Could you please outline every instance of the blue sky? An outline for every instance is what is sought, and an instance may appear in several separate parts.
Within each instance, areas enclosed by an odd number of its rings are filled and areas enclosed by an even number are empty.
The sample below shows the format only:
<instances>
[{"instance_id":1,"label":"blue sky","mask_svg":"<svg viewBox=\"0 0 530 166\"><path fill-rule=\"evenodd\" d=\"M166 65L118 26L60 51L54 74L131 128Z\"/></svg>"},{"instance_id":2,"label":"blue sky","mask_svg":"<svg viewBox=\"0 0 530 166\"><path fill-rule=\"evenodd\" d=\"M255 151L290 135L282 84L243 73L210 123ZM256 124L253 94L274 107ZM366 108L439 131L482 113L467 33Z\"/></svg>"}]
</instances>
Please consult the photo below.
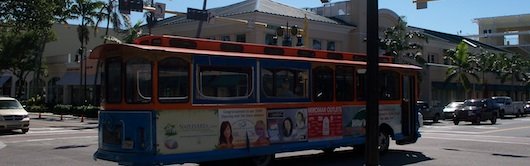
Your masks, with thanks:
<instances>
[{"instance_id":1,"label":"blue sky","mask_svg":"<svg viewBox=\"0 0 530 166\"><path fill-rule=\"evenodd\" d=\"M413 0L379 0L379 7L391 9L401 16L405 16L409 25L454 34L460 33L463 35L470 35L479 33L477 24L473 23L473 19L478 18L498 16L523 14L530 13L530 1L526 0L440 0L429 2L427 9L417 10ZM155 0L155 2L167 3L166 10L185 12L188 7L193 8L202 8L203 0ZM318 7L323 5L319 0L273 0L278 2L299 8L308 7ZM220 7L243 1L241 0L208 0L207 8ZM141 13L133 13L132 18L136 23L136 20L145 20ZM344 0L331 0L331 2L338 2ZM171 16L166 14L166 17Z\"/></svg>"}]
</instances>

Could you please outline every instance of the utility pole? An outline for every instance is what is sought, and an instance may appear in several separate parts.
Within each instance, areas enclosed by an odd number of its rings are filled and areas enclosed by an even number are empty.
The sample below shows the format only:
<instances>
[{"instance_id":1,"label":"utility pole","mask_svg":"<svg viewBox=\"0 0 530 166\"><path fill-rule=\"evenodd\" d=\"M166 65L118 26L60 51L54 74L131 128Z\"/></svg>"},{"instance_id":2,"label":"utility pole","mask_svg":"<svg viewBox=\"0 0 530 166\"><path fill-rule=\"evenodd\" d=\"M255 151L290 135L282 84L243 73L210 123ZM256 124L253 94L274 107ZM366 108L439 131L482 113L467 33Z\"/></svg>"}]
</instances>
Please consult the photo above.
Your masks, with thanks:
<instances>
[{"instance_id":1,"label":"utility pole","mask_svg":"<svg viewBox=\"0 0 530 166\"><path fill-rule=\"evenodd\" d=\"M201 33L203 24L204 21L202 19L199 23L197 32L196 37L196 38L200 38ZM206 10L207 0L204 0L203 5L203 6L202 10L204 11Z\"/></svg>"},{"instance_id":2,"label":"utility pole","mask_svg":"<svg viewBox=\"0 0 530 166\"><path fill-rule=\"evenodd\" d=\"M366 110L367 114L366 121L366 144L365 161L367 166L375 166L379 165L379 149L378 151L379 139L379 95L378 91L379 79L378 75L379 71L378 63L379 53L379 41L378 6L378 0L366 0L367 2L367 74L367 101Z\"/></svg>"}]
</instances>

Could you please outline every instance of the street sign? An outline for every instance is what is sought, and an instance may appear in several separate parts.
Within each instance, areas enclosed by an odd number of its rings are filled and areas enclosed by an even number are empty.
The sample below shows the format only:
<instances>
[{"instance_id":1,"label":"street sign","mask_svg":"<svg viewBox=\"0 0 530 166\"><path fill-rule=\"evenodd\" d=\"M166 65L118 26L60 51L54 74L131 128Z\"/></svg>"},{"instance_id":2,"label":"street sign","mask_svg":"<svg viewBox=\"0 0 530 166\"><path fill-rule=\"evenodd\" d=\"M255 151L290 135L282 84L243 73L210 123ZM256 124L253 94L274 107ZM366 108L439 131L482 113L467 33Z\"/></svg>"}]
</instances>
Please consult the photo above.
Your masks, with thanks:
<instances>
[{"instance_id":1,"label":"street sign","mask_svg":"<svg viewBox=\"0 0 530 166\"><path fill-rule=\"evenodd\" d=\"M156 19L162 18L163 19L165 15L165 11L166 5L165 3L157 3L159 2L155 3L155 15L154 15Z\"/></svg>"},{"instance_id":2,"label":"street sign","mask_svg":"<svg viewBox=\"0 0 530 166\"><path fill-rule=\"evenodd\" d=\"M427 1L422 2L418 1L416 2L417 8L418 9L426 9L427 7Z\"/></svg>"},{"instance_id":3,"label":"street sign","mask_svg":"<svg viewBox=\"0 0 530 166\"><path fill-rule=\"evenodd\" d=\"M187 11L186 18L189 19L203 21L207 21L208 19L209 14L207 10L203 10L191 8L188 8Z\"/></svg>"}]
</instances>

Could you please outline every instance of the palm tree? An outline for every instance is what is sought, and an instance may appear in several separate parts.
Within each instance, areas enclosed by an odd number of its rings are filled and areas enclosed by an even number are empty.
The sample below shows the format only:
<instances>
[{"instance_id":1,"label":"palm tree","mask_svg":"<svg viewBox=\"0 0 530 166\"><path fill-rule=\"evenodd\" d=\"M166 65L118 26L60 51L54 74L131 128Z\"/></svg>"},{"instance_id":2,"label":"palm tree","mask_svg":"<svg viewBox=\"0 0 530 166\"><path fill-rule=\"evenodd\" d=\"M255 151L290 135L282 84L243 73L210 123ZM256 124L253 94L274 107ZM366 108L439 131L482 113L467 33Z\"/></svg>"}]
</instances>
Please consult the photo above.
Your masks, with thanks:
<instances>
[{"instance_id":1,"label":"palm tree","mask_svg":"<svg viewBox=\"0 0 530 166\"><path fill-rule=\"evenodd\" d=\"M96 30L98 25L96 20L97 20L102 17L98 10L102 9L105 5L106 4L100 1L84 0L75 0L75 2L70 8L71 13L73 18L77 19L81 19L81 22L77 29L79 41L81 42L81 48L85 49L84 48L85 44L88 44L89 38L89 34L88 27L93 25Z\"/></svg>"},{"instance_id":2,"label":"palm tree","mask_svg":"<svg viewBox=\"0 0 530 166\"><path fill-rule=\"evenodd\" d=\"M106 20L106 28L105 32L104 43L108 42L107 41L108 34L110 25L112 24L113 30L116 32L120 33L124 27L130 27L130 19L128 15L122 14L121 14L117 8L118 7L117 0L109 0L101 9L99 13L100 13L98 20L97 18L96 26L100 22L104 20Z\"/></svg>"},{"instance_id":3,"label":"palm tree","mask_svg":"<svg viewBox=\"0 0 530 166\"><path fill-rule=\"evenodd\" d=\"M447 51L444 58L450 61L453 66L449 67L446 73L447 77L445 81L447 85L447 83L457 79L459 83L463 86L466 93L466 98L469 91L470 82L469 79L469 75L477 81L480 79L475 72L476 70L476 60L473 59L475 58L470 52L469 54L468 48L465 42L461 42L456 49L452 49Z\"/></svg>"},{"instance_id":4,"label":"palm tree","mask_svg":"<svg viewBox=\"0 0 530 166\"><path fill-rule=\"evenodd\" d=\"M497 62L498 64L497 58L498 54L492 53L485 49L481 48L481 50L480 55L475 58L472 58L476 61L475 63L477 64L476 68L478 72L481 72L481 82L483 86L483 96L481 97L488 97L488 85L487 80L485 76L486 73L491 72L495 72L495 71L494 67Z\"/></svg>"},{"instance_id":5,"label":"palm tree","mask_svg":"<svg viewBox=\"0 0 530 166\"><path fill-rule=\"evenodd\" d=\"M528 78L525 68L527 68L528 63L524 60L523 59L520 55L517 54L510 57L506 56L502 56L504 57L499 66L500 67L500 71L501 83L505 83L508 79L511 79L511 97L515 99L516 99L515 91L514 87L515 81L521 81L526 82Z\"/></svg>"},{"instance_id":6,"label":"palm tree","mask_svg":"<svg viewBox=\"0 0 530 166\"><path fill-rule=\"evenodd\" d=\"M419 32L415 31L407 31L407 23L402 16L396 25L385 30L384 33L384 38L380 40L380 46L382 50L385 50L386 55L394 57L394 61L398 63L402 63L401 61L402 55L414 59L418 63L422 65L426 62L419 52L414 54L403 54L404 51L422 49L422 46L417 43L413 42L414 39L419 39L424 40L428 43L426 36Z\"/></svg>"},{"instance_id":7,"label":"palm tree","mask_svg":"<svg viewBox=\"0 0 530 166\"><path fill-rule=\"evenodd\" d=\"M89 32L88 27L93 26L96 34L98 26L97 23L98 18L102 18L101 13L97 12L106 4L100 1L84 0L75 0L75 3L71 5L69 9L72 17L77 19L81 19L81 22L77 29L79 41L81 42L81 46L79 52L80 56L79 61L80 59L80 75L83 75L83 70L86 77L86 75L86 71L83 58L84 60L85 45L88 44L89 38ZM86 92L86 78L84 84L82 83L83 77L80 77L80 85L83 84L83 101L85 105L87 101L88 103Z\"/></svg>"}]
</instances>

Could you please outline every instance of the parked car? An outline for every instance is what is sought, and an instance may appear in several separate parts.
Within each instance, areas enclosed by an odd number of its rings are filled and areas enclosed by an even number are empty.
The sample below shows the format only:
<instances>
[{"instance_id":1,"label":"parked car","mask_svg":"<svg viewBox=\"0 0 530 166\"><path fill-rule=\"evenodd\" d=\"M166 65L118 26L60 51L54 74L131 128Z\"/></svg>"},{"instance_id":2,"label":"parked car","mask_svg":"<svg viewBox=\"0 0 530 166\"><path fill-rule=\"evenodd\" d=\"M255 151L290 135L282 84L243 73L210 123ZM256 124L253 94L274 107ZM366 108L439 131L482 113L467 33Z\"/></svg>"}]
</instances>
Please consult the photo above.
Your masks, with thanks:
<instances>
[{"instance_id":1,"label":"parked car","mask_svg":"<svg viewBox=\"0 0 530 166\"><path fill-rule=\"evenodd\" d=\"M530 114L530 101L527 101L524 107L524 112L525 116L529 114Z\"/></svg>"},{"instance_id":2,"label":"parked car","mask_svg":"<svg viewBox=\"0 0 530 166\"><path fill-rule=\"evenodd\" d=\"M474 124L478 124L482 121L490 120L492 124L496 124L497 119L498 115L498 109L495 104L495 102L491 99L471 99L464 101L464 105L461 107L455 110L454 115L453 121L455 125L458 125L460 121L468 121L473 123Z\"/></svg>"},{"instance_id":3,"label":"parked car","mask_svg":"<svg viewBox=\"0 0 530 166\"><path fill-rule=\"evenodd\" d=\"M503 96L494 96L496 97L491 97L491 98L495 103L499 110L499 117L504 119L505 115L516 115L514 116L519 117L523 114L524 104L526 103L522 102L516 102L512 101L511 97Z\"/></svg>"},{"instance_id":4,"label":"parked car","mask_svg":"<svg viewBox=\"0 0 530 166\"><path fill-rule=\"evenodd\" d=\"M445 119L452 119L454 114L454 112L456 109L461 107L462 105L463 107L464 102L452 102L448 104L443 108L443 114Z\"/></svg>"},{"instance_id":5,"label":"parked car","mask_svg":"<svg viewBox=\"0 0 530 166\"><path fill-rule=\"evenodd\" d=\"M426 120L431 120L436 123L437 122L439 121L442 116L443 113L441 109L435 109L431 108L427 102L423 101L417 101L417 107L419 112L423 115L423 119Z\"/></svg>"},{"instance_id":6,"label":"parked car","mask_svg":"<svg viewBox=\"0 0 530 166\"><path fill-rule=\"evenodd\" d=\"M29 131L30 119L28 115L28 113L16 99L8 97L0 97L0 130L14 130L21 129L23 133L27 133Z\"/></svg>"}]
</instances>

